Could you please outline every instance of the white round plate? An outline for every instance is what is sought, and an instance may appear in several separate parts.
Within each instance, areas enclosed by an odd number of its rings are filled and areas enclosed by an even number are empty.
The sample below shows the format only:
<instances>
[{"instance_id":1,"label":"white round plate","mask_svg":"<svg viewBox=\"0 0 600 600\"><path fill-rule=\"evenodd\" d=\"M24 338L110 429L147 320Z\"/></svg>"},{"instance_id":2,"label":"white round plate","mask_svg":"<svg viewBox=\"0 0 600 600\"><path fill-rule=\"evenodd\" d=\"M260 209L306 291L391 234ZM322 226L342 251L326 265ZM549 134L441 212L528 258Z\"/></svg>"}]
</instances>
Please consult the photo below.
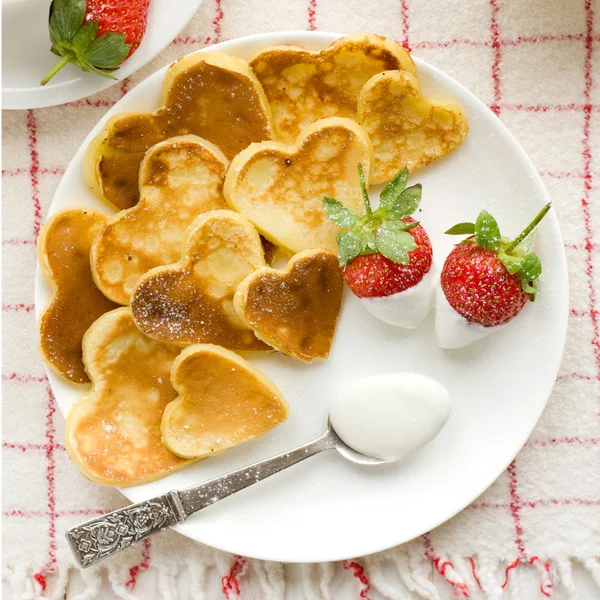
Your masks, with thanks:
<instances>
[{"instance_id":1,"label":"white round plate","mask_svg":"<svg viewBox=\"0 0 600 600\"><path fill-rule=\"evenodd\" d=\"M58 61L58 57L51 53L48 29L48 15L50 0L4 0L2 7L2 102L4 109L24 109L48 107L80 99L101 91L128 77L153 59L173 41L200 7L202 0L177 0L175 10L172 0L151 0L146 33L138 49L114 74L116 81L81 71L73 65L67 65L44 87L39 82Z\"/></svg>"},{"instance_id":2,"label":"white round plate","mask_svg":"<svg viewBox=\"0 0 600 600\"><path fill-rule=\"evenodd\" d=\"M330 359L307 365L276 353L252 359L280 388L291 405L288 421L261 439L242 445L155 483L121 490L132 502L194 484L290 448L323 432L332 399L340 385L370 374L394 371L414 371L431 375L447 385L454 404L449 422L434 441L400 464L368 468L350 464L333 451L319 455L204 510L175 529L200 542L241 555L276 561L309 562L336 560L376 552L407 541L443 523L478 497L504 470L528 438L544 408L556 378L565 339L568 311L568 282L565 255L556 216L552 211L540 226L535 248L545 266L538 299L505 329L468 348L457 351L443 351L436 346L432 314L415 332L390 327L370 316L347 289ZM474 95L436 68L415 59L425 94L459 102L469 119L470 131L463 145L451 155L412 175L409 182L423 184L422 212L418 213L432 240L439 265L456 241L442 234L451 224L474 219L482 207L490 210L498 220L505 235L516 235L549 198L529 158L501 122ZM51 207L51 213L76 203L106 209L87 189L82 179L84 150L112 113L151 109L157 106L164 68L133 89L99 122L78 151L62 179ZM210 48L247 59L266 45L296 44L319 50L340 36L321 32L290 32L254 36L233 40ZM68 385L49 372L51 384L63 414L80 398L83 388ZM36 306L41 310L49 301L49 289L38 272L36 282Z\"/></svg>"}]
</instances>

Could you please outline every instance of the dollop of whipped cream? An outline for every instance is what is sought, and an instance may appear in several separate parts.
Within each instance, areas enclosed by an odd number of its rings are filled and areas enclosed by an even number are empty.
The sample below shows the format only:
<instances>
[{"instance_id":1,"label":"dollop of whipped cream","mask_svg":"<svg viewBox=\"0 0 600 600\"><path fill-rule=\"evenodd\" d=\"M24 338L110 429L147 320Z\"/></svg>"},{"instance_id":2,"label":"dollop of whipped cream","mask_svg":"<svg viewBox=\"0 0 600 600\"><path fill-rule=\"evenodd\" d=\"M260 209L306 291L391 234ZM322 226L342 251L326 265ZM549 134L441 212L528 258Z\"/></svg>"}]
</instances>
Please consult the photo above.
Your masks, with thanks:
<instances>
[{"instance_id":1,"label":"dollop of whipped cream","mask_svg":"<svg viewBox=\"0 0 600 600\"><path fill-rule=\"evenodd\" d=\"M466 318L459 314L449 303L441 287L438 287L435 296L436 302L436 308L435 325L437 340L440 347L444 349L454 349L464 347L505 327L507 324L491 327L486 327L479 324L469 322Z\"/></svg>"},{"instance_id":2,"label":"dollop of whipped cream","mask_svg":"<svg viewBox=\"0 0 600 600\"><path fill-rule=\"evenodd\" d=\"M338 436L351 448L366 455L393 462L399 461L431 441L440 431L449 418L451 405L449 392L440 382L426 375L406 372L370 376L350 383L339 391L330 413L330 422Z\"/></svg>"},{"instance_id":3,"label":"dollop of whipped cream","mask_svg":"<svg viewBox=\"0 0 600 600\"><path fill-rule=\"evenodd\" d=\"M409 329L415 329L425 318L433 306L434 290L439 278L439 272L433 262L430 269L416 285L401 292L382 297L360 298L361 305L378 319L389 324Z\"/></svg>"}]
</instances>

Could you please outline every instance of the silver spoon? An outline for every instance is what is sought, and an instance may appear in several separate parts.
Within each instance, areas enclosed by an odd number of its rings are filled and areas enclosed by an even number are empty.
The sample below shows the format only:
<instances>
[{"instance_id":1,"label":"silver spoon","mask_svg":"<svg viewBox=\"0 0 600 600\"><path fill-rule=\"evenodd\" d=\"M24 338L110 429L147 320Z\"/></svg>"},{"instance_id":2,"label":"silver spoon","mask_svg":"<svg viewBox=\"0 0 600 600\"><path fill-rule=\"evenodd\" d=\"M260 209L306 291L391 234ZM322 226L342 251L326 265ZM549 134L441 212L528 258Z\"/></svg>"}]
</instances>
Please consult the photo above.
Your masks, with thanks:
<instances>
[{"instance_id":1,"label":"silver spoon","mask_svg":"<svg viewBox=\"0 0 600 600\"><path fill-rule=\"evenodd\" d=\"M320 437L286 452L233 471L200 484L178 491L174 490L148 500L130 505L87 521L67 531L66 536L75 558L81 567L89 567L161 530L186 520L190 515L305 459L326 450L336 449L341 455L352 462L363 465L379 465L388 461L358 453L342 441L328 421L327 429Z\"/></svg>"}]
</instances>

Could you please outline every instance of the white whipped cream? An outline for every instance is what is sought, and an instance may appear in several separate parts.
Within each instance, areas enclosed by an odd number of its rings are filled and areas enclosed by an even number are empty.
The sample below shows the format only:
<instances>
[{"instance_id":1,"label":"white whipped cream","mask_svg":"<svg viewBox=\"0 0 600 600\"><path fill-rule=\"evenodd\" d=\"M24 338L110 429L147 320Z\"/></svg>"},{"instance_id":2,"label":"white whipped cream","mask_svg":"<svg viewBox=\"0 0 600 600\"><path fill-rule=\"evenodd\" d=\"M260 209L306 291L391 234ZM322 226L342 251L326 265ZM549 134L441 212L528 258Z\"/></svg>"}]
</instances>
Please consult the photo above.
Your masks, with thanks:
<instances>
[{"instance_id":1,"label":"white whipped cream","mask_svg":"<svg viewBox=\"0 0 600 600\"><path fill-rule=\"evenodd\" d=\"M435 325L438 344L441 348L450 349L461 348L504 328L507 324L491 327L486 327L479 324L469 322L466 318L459 314L449 303L440 285L436 292L436 310Z\"/></svg>"},{"instance_id":2,"label":"white whipped cream","mask_svg":"<svg viewBox=\"0 0 600 600\"><path fill-rule=\"evenodd\" d=\"M433 378L415 373L391 373L372 376L353 382L341 389L330 413L330 421L336 433L350 447L366 455L394 462L404 458L429 442L438 434L450 416L450 395L446 388Z\"/></svg>"},{"instance_id":3,"label":"white whipped cream","mask_svg":"<svg viewBox=\"0 0 600 600\"><path fill-rule=\"evenodd\" d=\"M361 304L375 317L389 324L409 329L415 329L425 318L433 305L434 289L439 279L438 271L433 263L420 282L408 289L388 296L367 298L360 298Z\"/></svg>"}]
</instances>

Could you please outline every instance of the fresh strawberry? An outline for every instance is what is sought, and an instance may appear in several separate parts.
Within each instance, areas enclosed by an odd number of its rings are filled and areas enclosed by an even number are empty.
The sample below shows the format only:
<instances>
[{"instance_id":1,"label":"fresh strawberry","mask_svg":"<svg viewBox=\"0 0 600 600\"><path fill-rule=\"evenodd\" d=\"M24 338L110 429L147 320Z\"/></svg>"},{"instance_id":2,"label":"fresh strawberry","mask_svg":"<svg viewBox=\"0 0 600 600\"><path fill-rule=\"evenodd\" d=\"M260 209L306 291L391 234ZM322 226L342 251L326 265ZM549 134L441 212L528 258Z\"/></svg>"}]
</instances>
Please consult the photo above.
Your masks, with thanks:
<instances>
[{"instance_id":1,"label":"fresh strawberry","mask_svg":"<svg viewBox=\"0 0 600 600\"><path fill-rule=\"evenodd\" d=\"M115 79L111 74L116 68L138 48L146 29L148 11L150 0L53 0L50 8L49 31L52 44L51 51L62 58L40 83L44 85L61 69L68 63L73 63L84 71L89 71L108 78Z\"/></svg>"},{"instance_id":2,"label":"fresh strawberry","mask_svg":"<svg viewBox=\"0 0 600 600\"><path fill-rule=\"evenodd\" d=\"M345 281L354 294L361 298L384 297L403 291L418 284L432 266L432 249L430 240L424 228L410 216L418 207L421 200L422 188L420 184L406 188L408 173L406 167L389 182L380 194L380 207L374 212L370 205L363 169L359 163L359 175L366 211L362 217L349 210L338 201L327 197L323 199L325 209L331 219L344 230L337 235L339 259Z\"/></svg>"},{"instance_id":3,"label":"fresh strawberry","mask_svg":"<svg viewBox=\"0 0 600 600\"><path fill-rule=\"evenodd\" d=\"M498 223L486 210L481 211L475 223L460 223L445 233L452 235L471 235L452 250L445 262L441 275L441 287L450 305L470 322L489 327L501 325L510 321L518 315L528 300L534 301L538 287L538 279L542 272L541 262L536 254L529 251L532 241L532 232L551 207L547 204L521 234L512 241L501 236Z\"/></svg>"}]
</instances>

